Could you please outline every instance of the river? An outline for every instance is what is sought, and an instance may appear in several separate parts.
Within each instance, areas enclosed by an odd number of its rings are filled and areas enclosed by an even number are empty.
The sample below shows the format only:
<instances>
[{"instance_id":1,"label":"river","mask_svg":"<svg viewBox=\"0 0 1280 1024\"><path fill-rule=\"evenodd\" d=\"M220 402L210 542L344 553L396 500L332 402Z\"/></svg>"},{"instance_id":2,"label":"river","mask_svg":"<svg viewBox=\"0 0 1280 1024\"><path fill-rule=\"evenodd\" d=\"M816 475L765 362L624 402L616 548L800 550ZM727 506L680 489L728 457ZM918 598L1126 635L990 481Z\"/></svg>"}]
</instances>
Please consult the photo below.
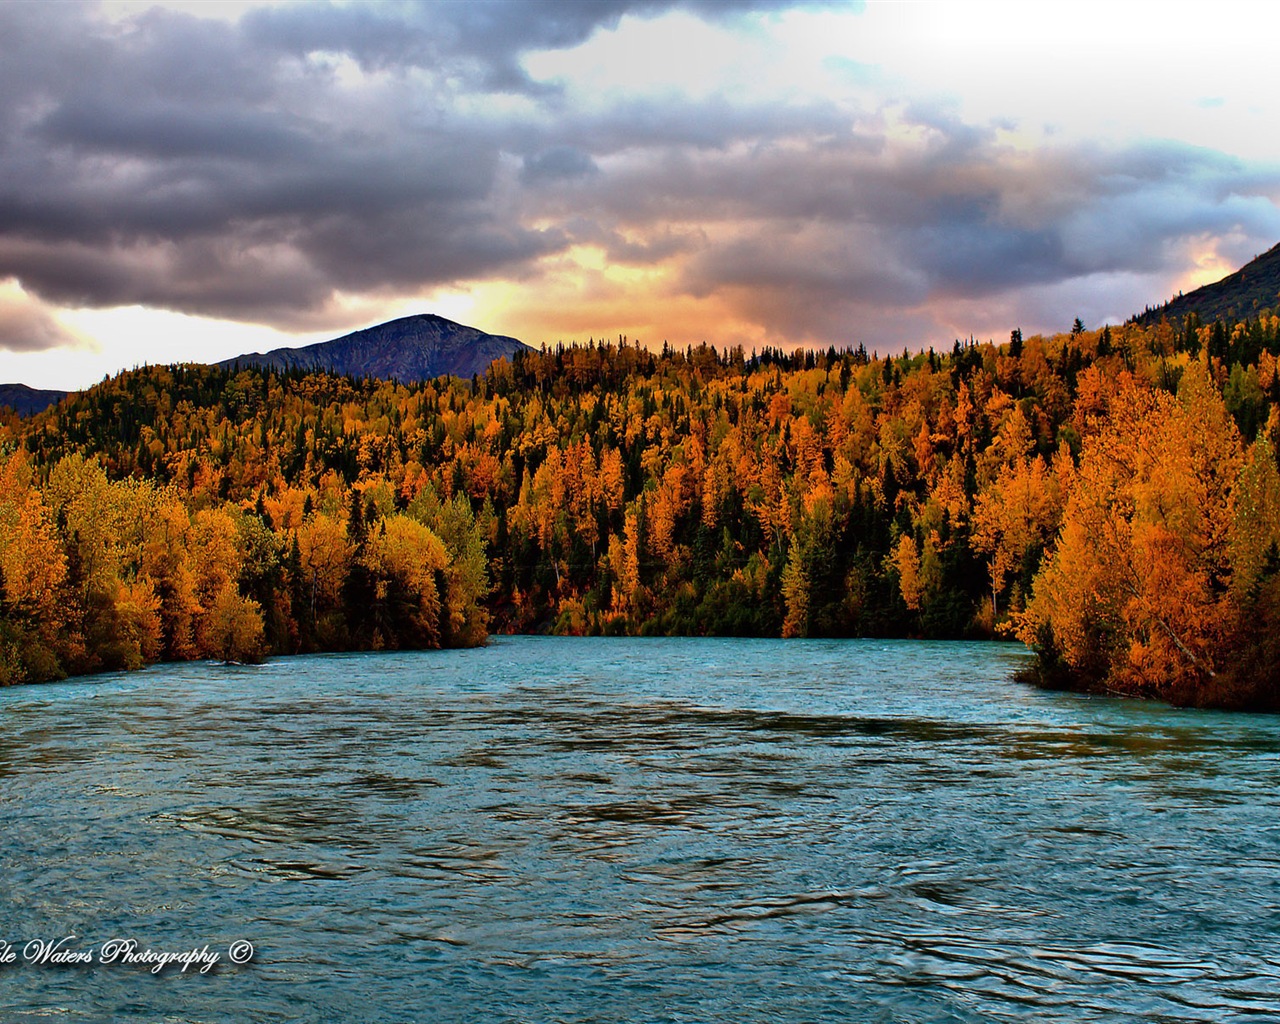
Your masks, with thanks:
<instances>
[{"instance_id":1,"label":"river","mask_svg":"<svg viewBox=\"0 0 1280 1024\"><path fill-rule=\"evenodd\" d=\"M8 1021L729 1022L1210 1021L1280 1018L1280 720L1032 690L1011 679L1025 654L1011 645L954 643L497 637L483 650L283 658L258 668L192 664L0 692L1 911L0 1018ZM153 973L142 952L200 957Z\"/></svg>"}]
</instances>

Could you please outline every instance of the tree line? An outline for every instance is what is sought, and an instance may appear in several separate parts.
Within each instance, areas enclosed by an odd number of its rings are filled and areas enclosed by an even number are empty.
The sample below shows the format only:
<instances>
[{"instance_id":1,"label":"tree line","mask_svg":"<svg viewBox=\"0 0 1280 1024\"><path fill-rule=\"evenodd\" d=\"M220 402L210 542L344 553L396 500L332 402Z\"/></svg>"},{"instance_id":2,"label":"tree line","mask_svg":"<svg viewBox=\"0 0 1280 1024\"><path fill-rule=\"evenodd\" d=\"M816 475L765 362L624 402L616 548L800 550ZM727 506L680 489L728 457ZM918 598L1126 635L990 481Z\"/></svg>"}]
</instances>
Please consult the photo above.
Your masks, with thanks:
<instances>
[{"instance_id":1,"label":"tree line","mask_svg":"<svg viewBox=\"0 0 1280 1024\"><path fill-rule=\"evenodd\" d=\"M1275 693L1266 626L1279 596L1280 485L1275 482L1280 321L1138 324L870 357L865 349L783 352L702 347L656 351L620 340L519 353L481 376L411 385L310 374L151 366L114 377L31 420L9 423L3 514L5 651L48 650L63 672L106 658L101 625L112 618L156 622L100 667L152 658L235 654L225 637L257 634L263 651L479 643L488 630L602 634L1019 637L1036 647L1044 680L1187 701L1264 704ZM167 562L128 532L146 518L140 511L99 516L98 529L115 531L101 568L73 507L166 509L168 533L144 530L150 545L173 552ZM65 611L86 653L60 650L41 633L33 592ZM23 576L22 561L55 565L42 590Z\"/></svg>"}]
</instances>

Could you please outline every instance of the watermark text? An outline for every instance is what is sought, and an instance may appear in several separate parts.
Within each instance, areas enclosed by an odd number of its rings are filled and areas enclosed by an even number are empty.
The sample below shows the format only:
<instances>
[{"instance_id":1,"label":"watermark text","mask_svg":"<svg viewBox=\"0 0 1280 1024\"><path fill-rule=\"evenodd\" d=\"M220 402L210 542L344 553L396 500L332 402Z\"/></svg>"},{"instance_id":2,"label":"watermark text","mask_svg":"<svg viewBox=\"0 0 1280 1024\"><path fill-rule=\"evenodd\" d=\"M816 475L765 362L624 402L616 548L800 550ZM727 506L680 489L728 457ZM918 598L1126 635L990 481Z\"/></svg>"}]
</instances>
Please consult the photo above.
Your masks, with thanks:
<instances>
[{"instance_id":1,"label":"watermark text","mask_svg":"<svg viewBox=\"0 0 1280 1024\"><path fill-rule=\"evenodd\" d=\"M131 938L112 938L95 945L84 944L74 934L53 938L37 938L16 942L0 939L0 969L21 964L44 967L105 966L123 966L144 969L155 975L164 972L208 974L223 963L242 965L252 961L255 953L253 945L245 940L234 941L224 948L204 944L187 948L158 949Z\"/></svg>"}]
</instances>

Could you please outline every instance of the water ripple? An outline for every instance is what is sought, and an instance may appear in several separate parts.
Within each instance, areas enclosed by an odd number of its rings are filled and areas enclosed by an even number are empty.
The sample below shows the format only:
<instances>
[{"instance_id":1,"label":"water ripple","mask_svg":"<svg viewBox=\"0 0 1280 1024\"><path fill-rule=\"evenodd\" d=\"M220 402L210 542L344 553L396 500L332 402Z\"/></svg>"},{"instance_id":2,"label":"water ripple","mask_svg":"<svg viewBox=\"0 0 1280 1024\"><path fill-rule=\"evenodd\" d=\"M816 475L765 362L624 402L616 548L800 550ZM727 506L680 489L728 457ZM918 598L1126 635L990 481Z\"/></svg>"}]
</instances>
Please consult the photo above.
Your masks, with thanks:
<instances>
[{"instance_id":1,"label":"water ripple","mask_svg":"<svg viewBox=\"0 0 1280 1024\"><path fill-rule=\"evenodd\" d=\"M0 694L5 940L76 934L86 945L129 934L166 949L249 938L258 954L250 966L164 980L115 966L76 972L18 964L0 967L3 1019L483 1021L1153 1021L1280 1019L1280 796L1280 725L1275 718L1232 716L1029 690L1009 680L1020 654L1002 645L501 638L482 651L296 658L249 671L191 664Z\"/></svg>"}]
</instances>

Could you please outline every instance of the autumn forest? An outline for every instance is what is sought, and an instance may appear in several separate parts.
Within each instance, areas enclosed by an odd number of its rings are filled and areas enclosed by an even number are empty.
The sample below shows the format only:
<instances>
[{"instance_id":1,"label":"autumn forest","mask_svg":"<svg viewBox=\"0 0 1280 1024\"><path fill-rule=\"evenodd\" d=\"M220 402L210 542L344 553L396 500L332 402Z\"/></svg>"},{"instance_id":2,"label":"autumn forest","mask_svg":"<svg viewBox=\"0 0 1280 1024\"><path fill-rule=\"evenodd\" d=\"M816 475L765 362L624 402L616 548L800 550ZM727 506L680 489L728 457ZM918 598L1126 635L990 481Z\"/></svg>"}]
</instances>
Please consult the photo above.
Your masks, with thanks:
<instances>
[{"instance_id":1,"label":"autumn forest","mask_svg":"<svg viewBox=\"0 0 1280 1024\"><path fill-rule=\"evenodd\" d=\"M490 631L583 634L705 634L798 637L1017 638L1034 648L1040 682L1196 704L1277 707L1280 615L1280 319L1269 315L1242 323L1129 325L1071 332L876 359L863 350L752 354L703 347L655 352L623 340L518 354L471 380L444 378L420 385L188 365L125 372L30 419L9 418L0 429L0 682L15 683L193 657L249 661L270 653L482 644Z\"/></svg>"}]
</instances>

